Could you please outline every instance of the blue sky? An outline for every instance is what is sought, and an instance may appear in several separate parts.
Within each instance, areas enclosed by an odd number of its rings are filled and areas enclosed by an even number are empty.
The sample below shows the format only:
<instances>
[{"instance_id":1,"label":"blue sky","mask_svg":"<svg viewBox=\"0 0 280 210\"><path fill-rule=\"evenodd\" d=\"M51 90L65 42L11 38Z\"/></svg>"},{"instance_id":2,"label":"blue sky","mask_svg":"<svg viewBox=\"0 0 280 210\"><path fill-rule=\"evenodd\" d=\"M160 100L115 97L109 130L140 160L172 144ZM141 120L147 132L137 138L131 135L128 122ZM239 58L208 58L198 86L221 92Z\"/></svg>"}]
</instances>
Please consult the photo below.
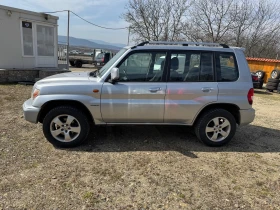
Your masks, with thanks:
<instances>
[{"instance_id":1,"label":"blue sky","mask_svg":"<svg viewBox=\"0 0 280 210\"><path fill-rule=\"evenodd\" d=\"M71 10L89 21L106 27L126 27L129 25L124 20L120 18L121 14L125 11L125 6L128 0L0 0L1 5L9 6L32 11L37 12L48 12L62 10ZM113 43L121 43L126 44L127 42L128 30L119 30L117 31L101 29L93 26L76 17L72 13L70 20L70 36L80 38L101 40ZM53 14L59 17L58 28L58 35L67 35L67 12L63 13L59 13Z\"/></svg>"}]
</instances>

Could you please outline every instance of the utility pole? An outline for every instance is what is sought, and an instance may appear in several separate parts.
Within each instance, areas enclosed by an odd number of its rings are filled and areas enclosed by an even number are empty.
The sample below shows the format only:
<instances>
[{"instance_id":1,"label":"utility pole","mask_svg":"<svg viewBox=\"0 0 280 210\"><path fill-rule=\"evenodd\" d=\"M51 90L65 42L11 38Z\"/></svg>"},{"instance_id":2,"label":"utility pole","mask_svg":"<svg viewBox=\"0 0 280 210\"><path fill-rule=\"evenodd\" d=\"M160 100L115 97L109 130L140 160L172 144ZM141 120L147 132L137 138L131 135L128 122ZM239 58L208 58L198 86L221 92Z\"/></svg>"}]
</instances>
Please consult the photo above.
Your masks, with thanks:
<instances>
[{"instance_id":1,"label":"utility pole","mask_svg":"<svg viewBox=\"0 0 280 210\"><path fill-rule=\"evenodd\" d=\"M128 40L127 44L129 47L130 37L130 27L128 27Z\"/></svg>"},{"instance_id":2,"label":"utility pole","mask_svg":"<svg viewBox=\"0 0 280 210\"><path fill-rule=\"evenodd\" d=\"M67 35L67 69L69 72L69 30L70 16L70 10L68 10L68 20Z\"/></svg>"}]
</instances>

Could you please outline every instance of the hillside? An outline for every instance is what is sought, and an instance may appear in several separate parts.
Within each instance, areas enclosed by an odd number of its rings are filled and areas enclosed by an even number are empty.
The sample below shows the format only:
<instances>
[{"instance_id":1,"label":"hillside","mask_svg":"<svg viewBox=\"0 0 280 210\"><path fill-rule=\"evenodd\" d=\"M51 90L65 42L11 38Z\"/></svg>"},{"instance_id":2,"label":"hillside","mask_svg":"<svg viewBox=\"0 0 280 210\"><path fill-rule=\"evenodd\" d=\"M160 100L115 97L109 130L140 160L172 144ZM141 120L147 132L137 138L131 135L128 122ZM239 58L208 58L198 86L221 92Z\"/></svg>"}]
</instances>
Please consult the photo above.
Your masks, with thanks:
<instances>
[{"instance_id":1,"label":"hillside","mask_svg":"<svg viewBox=\"0 0 280 210\"><path fill-rule=\"evenodd\" d=\"M122 49L120 48L122 47L111 45L109 44L111 43L105 44L99 44L102 42L103 43L108 43L99 40L97 40L101 42L99 43L98 43L85 39L78 38L72 37L70 37L69 43L70 41L70 46L76 46L92 48L99 49L116 50ZM63 44L67 43L67 36L63 36L59 35L58 38L58 43L63 43Z\"/></svg>"}]
</instances>

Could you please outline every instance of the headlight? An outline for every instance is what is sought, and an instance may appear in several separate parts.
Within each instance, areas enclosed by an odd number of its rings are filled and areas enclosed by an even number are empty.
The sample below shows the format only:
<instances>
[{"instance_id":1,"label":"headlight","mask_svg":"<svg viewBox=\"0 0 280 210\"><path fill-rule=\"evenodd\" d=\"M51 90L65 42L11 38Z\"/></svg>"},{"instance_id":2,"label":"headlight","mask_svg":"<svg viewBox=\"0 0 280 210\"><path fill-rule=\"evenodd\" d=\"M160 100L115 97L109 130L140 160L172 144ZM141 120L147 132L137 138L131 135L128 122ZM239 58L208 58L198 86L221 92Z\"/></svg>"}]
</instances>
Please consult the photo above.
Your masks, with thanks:
<instances>
[{"instance_id":1,"label":"headlight","mask_svg":"<svg viewBox=\"0 0 280 210\"><path fill-rule=\"evenodd\" d=\"M40 93L40 90L35 88L32 92L31 94L31 98L34 100Z\"/></svg>"}]
</instances>

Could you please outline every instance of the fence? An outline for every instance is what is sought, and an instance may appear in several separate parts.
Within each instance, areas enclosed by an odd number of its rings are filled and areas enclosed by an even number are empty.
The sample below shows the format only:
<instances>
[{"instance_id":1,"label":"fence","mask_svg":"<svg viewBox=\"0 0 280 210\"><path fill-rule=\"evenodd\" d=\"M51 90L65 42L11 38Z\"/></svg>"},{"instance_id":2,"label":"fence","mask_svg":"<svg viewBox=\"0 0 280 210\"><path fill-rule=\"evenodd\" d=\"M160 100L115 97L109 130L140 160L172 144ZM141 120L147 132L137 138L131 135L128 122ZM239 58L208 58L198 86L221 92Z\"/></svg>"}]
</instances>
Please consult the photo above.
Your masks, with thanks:
<instances>
[{"instance_id":1,"label":"fence","mask_svg":"<svg viewBox=\"0 0 280 210\"><path fill-rule=\"evenodd\" d=\"M65 43L58 43L58 65L60 69L67 68L67 44Z\"/></svg>"}]
</instances>

